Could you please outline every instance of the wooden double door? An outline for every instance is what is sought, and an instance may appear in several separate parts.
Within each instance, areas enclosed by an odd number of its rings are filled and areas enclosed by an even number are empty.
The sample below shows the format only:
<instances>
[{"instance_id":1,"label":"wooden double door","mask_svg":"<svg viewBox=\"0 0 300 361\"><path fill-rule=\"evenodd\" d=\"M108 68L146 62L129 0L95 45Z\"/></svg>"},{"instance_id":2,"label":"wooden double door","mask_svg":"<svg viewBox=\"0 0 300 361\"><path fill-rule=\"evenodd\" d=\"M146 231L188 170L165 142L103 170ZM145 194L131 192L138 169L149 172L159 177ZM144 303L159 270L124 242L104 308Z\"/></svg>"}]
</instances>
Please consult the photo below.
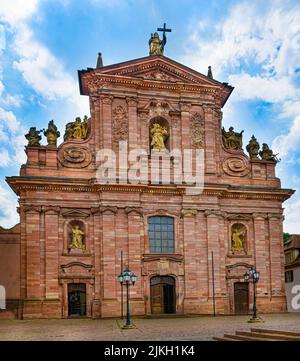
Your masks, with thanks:
<instances>
[{"instance_id":1,"label":"wooden double door","mask_svg":"<svg viewBox=\"0 0 300 361\"><path fill-rule=\"evenodd\" d=\"M86 316L86 285L82 283L73 283L68 285L68 316L71 317L81 317Z\"/></svg>"},{"instance_id":2,"label":"wooden double door","mask_svg":"<svg viewBox=\"0 0 300 361\"><path fill-rule=\"evenodd\" d=\"M176 300L175 285L175 281L173 277L167 276L156 276L151 279L150 288L151 286L151 312L154 314L167 314L176 313Z\"/></svg>"},{"instance_id":3,"label":"wooden double door","mask_svg":"<svg viewBox=\"0 0 300 361\"><path fill-rule=\"evenodd\" d=\"M248 314L249 312L249 286L247 282L238 282L234 283L234 296L235 314Z\"/></svg>"}]
</instances>

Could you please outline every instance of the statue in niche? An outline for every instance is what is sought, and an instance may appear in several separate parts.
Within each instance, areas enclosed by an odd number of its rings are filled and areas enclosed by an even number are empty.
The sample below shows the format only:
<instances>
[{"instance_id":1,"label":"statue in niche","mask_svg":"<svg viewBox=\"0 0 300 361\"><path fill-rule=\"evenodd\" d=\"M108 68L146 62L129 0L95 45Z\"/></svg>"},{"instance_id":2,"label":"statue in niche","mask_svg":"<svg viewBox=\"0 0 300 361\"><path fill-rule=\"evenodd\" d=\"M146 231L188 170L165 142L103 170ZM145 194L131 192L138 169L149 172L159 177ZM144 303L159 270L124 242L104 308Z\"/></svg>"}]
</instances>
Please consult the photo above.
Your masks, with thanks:
<instances>
[{"instance_id":1,"label":"statue in niche","mask_svg":"<svg viewBox=\"0 0 300 361\"><path fill-rule=\"evenodd\" d=\"M44 131L44 135L46 136L48 144L48 146L52 146L56 147L57 145L57 138L60 137L60 133L57 129L57 127L54 123L54 120L52 120L48 123L48 127L47 130Z\"/></svg>"},{"instance_id":2,"label":"statue in niche","mask_svg":"<svg viewBox=\"0 0 300 361\"><path fill-rule=\"evenodd\" d=\"M88 135L89 123L89 118L85 115L82 122L80 117L76 117L75 121L67 123L66 125L64 137L64 141L66 141L72 139L86 139Z\"/></svg>"},{"instance_id":3,"label":"statue in niche","mask_svg":"<svg viewBox=\"0 0 300 361\"><path fill-rule=\"evenodd\" d=\"M257 141L257 140L253 134L251 138L251 139L246 147L246 149L249 154L250 159L253 160L259 159L258 157L260 145L259 144Z\"/></svg>"},{"instance_id":4,"label":"statue in niche","mask_svg":"<svg viewBox=\"0 0 300 361\"><path fill-rule=\"evenodd\" d=\"M259 153L260 157L261 155L262 160L278 162L281 160L277 158L277 155L279 154L274 154L273 152L266 143L263 143L262 148L262 149Z\"/></svg>"},{"instance_id":5,"label":"statue in niche","mask_svg":"<svg viewBox=\"0 0 300 361\"><path fill-rule=\"evenodd\" d=\"M78 225L75 225L72 229L72 240L70 244L69 245L69 250L74 249L80 249L84 251L85 251L85 246L83 242L83 240L84 232L80 229Z\"/></svg>"},{"instance_id":6,"label":"statue in niche","mask_svg":"<svg viewBox=\"0 0 300 361\"><path fill-rule=\"evenodd\" d=\"M155 150L162 151L166 150L165 141L168 135L168 131L166 127L159 125L161 124L155 123L154 123L151 128L150 130L151 142L151 149Z\"/></svg>"},{"instance_id":7,"label":"statue in niche","mask_svg":"<svg viewBox=\"0 0 300 361\"><path fill-rule=\"evenodd\" d=\"M222 137L223 143L225 148L231 150L237 150L242 149L242 135L244 131L243 129L240 133L234 132L234 128L232 127L230 127L228 133L222 126Z\"/></svg>"},{"instance_id":8,"label":"statue in niche","mask_svg":"<svg viewBox=\"0 0 300 361\"><path fill-rule=\"evenodd\" d=\"M40 142L42 138L39 134L44 131L42 130L37 130L36 127L32 127L28 130L30 131L25 135L25 137L28 141L28 146L40 146Z\"/></svg>"},{"instance_id":9,"label":"statue in niche","mask_svg":"<svg viewBox=\"0 0 300 361\"><path fill-rule=\"evenodd\" d=\"M246 227L242 224L236 224L232 226L232 230L231 241L232 241L231 248L232 253L240 252L244 251L244 243L246 239Z\"/></svg>"}]
</instances>

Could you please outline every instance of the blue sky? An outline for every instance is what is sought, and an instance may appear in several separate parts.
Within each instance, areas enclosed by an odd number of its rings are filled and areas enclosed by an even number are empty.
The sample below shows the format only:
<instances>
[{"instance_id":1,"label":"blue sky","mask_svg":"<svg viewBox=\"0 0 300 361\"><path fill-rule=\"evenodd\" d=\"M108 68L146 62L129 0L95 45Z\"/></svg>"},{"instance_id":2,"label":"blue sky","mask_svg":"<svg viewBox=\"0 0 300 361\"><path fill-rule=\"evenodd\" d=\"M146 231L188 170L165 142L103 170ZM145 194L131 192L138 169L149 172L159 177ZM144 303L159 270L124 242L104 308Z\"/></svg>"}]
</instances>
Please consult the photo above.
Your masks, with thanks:
<instances>
[{"instance_id":1,"label":"blue sky","mask_svg":"<svg viewBox=\"0 0 300 361\"><path fill-rule=\"evenodd\" d=\"M277 174L282 180L282 187L299 190L286 204L284 230L293 233L300 233L299 216L300 210L300 1L266 0L249 1L153 0L0 0L0 221L0 225L10 227L18 221L16 198L4 181L5 176L18 174L20 165L25 161L24 146L26 142L24 136L30 126L36 126L40 129L46 127L49 120L54 119L63 134L65 124L78 116L89 114L88 99L79 95L77 69L95 66L98 51L102 52L105 65L142 57L148 55L148 41L150 34L165 22L172 28L164 55L206 74L208 65L212 66L214 77L218 80L228 82L236 88L223 110L225 127L234 126L237 131L244 129L244 144L255 134L260 143L267 142L283 160L277 166Z\"/></svg>"}]
</instances>

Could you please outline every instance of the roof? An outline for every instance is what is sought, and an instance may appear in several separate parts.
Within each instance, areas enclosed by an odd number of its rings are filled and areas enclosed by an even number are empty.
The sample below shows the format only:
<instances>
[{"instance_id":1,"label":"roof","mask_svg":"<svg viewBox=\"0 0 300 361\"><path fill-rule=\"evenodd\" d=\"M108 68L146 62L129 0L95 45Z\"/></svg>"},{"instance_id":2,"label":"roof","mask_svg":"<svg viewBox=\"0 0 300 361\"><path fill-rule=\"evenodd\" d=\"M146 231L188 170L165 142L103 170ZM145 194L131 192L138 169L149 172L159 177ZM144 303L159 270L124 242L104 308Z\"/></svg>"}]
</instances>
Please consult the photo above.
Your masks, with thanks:
<instances>
[{"instance_id":1,"label":"roof","mask_svg":"<svg viewBox=\"0 0 300 361\"><path fill-rule=\"evenodd\" d=\"M298 249L299 248L300 250L300 234L292 234L290 238L285 242L284 247L285 250L296 248Z\"/></svg>"},{"instance_id":2,"label":"roof","mask_svg":"<svg viewBox=\"0 0 300 361\"><path fill-rule=\"evenodd\" d=\"M84 84L84 79L88 74L96 76L102 75L103 76L129 77L142 80L139 76L142 70L137 67L145 66L144 70L156 67L157 69L164 70L166 65L174 72L172 76L177 74L179 82L195 86L200 85L222 90L222 105L223 107L234 88L227 83L218 81L169 58L161 55L149 56L109 65L98 68L88 68L85 70L79 70L78 72L80 92L83 95L89 95ZM159 83L156 79L145 79L145 80L154 82ZM180 72L183 76L180 80ZM164 81L162 82L166 83L169 81Z\"/></svg>"}]
</instances>

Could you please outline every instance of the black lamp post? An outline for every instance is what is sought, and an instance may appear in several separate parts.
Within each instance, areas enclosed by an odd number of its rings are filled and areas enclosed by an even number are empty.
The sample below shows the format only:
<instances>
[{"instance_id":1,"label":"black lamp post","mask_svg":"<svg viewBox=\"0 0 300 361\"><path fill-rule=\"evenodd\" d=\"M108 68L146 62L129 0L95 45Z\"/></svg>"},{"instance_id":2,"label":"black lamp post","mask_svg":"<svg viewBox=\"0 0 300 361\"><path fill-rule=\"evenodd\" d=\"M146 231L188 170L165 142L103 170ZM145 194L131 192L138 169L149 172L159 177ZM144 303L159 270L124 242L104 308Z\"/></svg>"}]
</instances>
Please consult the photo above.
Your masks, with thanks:
<instances>
[{"instance_id":1,"label":"black lamp post","mask_svg":"<svg viewBox=\"0 0 300 361\"><path fill-rule=\"evenodd\" d=\"M129 301L129 290L130 280L132 283L132 285L134 285L137 279L137 276L127 268L122 272L121 272L118 278L121 285L125 282L126 288L126 302L127 306L126 319L126 323L123 327L123 328L128 329L132 328L136 328L135 326L131 324L130 312Z\"/></svg>"},{"instance_id":2,"label":"black lamp post","mask_svg":"<svg viewBox=\"0 0 300 361\"><path fill-rule=\"evenodd\" d=\"M252 267L251 269L244 274L244 278L245 282L249 282L249 279L253 284L253 315L248 322L262 322L262 319L258 318L257 315L256 296L256 284L259 280L260 276L260 272L259 272L254 268L256 267Z\"/></svg>"}]
</instances>

